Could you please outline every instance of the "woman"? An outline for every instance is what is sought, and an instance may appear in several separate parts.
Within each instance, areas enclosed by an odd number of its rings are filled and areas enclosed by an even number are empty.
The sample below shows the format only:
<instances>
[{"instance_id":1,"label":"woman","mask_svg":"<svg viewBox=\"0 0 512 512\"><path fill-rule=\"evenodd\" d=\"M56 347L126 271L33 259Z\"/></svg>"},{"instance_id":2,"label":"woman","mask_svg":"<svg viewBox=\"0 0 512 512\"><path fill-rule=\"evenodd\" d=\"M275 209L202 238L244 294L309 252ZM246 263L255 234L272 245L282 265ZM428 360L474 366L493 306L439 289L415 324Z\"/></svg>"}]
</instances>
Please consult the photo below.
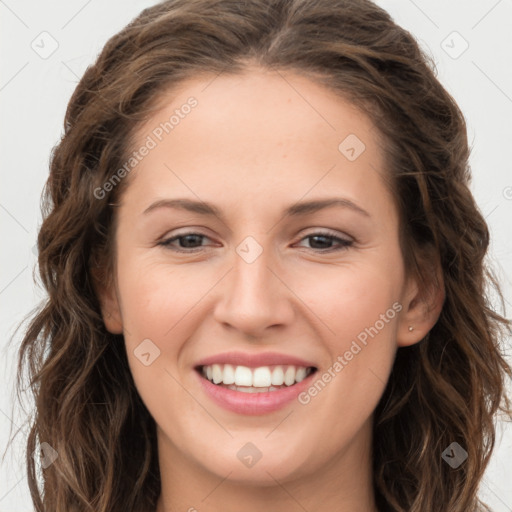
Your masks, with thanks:
<instances>
[{"instance_id":1,"label":"woman","mask_svg":"<svg viewBox=\"0 0 512 512\"><path fill-rule=\"evenodd\" d=\"M512 374L500 351L500 341L510 324L490 308L484 289L492 280L484 262L490 234L468 188L468 145L463 115L437 80L413 37L370 1L283 1L171 0L146 10L108 43L77 86L66 115L64 136L54 151L45 197L47 206L38 241L40 271L49 298L28 329L20 351L20 373L28 365L37 405L27 449L31 492L37 511L278 511L287 510L386 511L484 511L476 493L495 441L494 415L500 408L511 413L503 382ZM41 469L31 454L41 447ZM37 469L42 471L42 489L37 486Z\"/></svg>"}]
</instances>

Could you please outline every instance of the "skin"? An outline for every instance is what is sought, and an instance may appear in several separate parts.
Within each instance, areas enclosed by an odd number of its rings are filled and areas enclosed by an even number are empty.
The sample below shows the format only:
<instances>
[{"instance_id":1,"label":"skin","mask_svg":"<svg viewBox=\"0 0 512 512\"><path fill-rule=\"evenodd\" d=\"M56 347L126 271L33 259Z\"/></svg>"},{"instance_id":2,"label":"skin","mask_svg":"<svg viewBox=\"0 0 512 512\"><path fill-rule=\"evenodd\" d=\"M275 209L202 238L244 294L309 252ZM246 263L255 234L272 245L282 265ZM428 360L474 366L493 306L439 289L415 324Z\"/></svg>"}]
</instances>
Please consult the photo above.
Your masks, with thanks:
<instances>
[{"instance_id":1,"label":"skin","mask_svg":"<svg viewBox=\"0 0 512 512\"><path fill-rule=\"evenodd\" d=\"M406 276L398 238L399 214L384 180L384 158L379 136L370 120L355 107L307 78L294 73L274 73L251 67L242 75L195 78L160 98L160 107L137 133L137 149L152 131L193 95L199 104L138 164L121 199L116 236L116 270L114 286L100 292L106 329L124 334L130 366L138 391L157 424L162 491L157 511L237 511L252 512L336 510L340 512L375 511L371 470L372 418L391 371L397 348L419 342L437 321L444 296L439 291L428 308L415 280ZM193 368L201 358L232 350L254 353L270 351L294 355L314 362L321 377L366 327L373 326L397 302L402 308L319 393L304 405L295 400L279 411L251 417L227 411L211 401L201 387ZM334 207L298 217L283 216L284 208L299 201L330 197L346 198L368 212L366 216L348 207ZM185 198L215 203L225 219L164 207L143 213L155 200ZM365 150L352 162L337 147L351 133L365 143ZM147 367L133 353L143 339L151 339L161 354ZM250 265L235 250L248 235L255 239L263 251ZM187 249L182 238L171 245L190 253L178 253L157 243L188 231L205 235ZM240 462L236 453L249 441L263 454L251 469ZM336 252L339 242L305 237L325 230L354 243Z\"/></svg>"}]
</instances>

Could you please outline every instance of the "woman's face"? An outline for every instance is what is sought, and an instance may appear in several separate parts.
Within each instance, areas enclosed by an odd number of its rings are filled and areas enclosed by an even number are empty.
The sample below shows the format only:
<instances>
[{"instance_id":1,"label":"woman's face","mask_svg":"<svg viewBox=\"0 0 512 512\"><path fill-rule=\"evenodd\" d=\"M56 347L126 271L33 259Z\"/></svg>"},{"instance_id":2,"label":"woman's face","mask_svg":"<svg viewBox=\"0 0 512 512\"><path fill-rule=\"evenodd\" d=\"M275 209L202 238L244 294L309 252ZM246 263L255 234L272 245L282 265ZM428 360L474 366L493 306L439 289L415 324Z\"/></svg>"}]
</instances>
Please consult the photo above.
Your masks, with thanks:
<instances>
[{"instance_id":1,"label":"woman's face","mask_svg":"<svg viewBox=\"0 0 512 512\"><path fill-rule=\"evenodd\" d=\"M170 466L181 464L237 481L281 482L310 475L346 460L354 464L369 456L372 414L384 390L398 345L409 345L422 337L421 329L409 332L407 316L415 290L406 280L400 247L397 209L384 182L384 159L375 128L364 114L322 87L293 73L271 73L255 69L241 76L218 75L189 81L163 100L166 105L139 130L129 185L118 209L116 288L104 306L108 330L124 333L129 363L138 391L157 424L161 464Z\"/></svg>"}]
</instances>

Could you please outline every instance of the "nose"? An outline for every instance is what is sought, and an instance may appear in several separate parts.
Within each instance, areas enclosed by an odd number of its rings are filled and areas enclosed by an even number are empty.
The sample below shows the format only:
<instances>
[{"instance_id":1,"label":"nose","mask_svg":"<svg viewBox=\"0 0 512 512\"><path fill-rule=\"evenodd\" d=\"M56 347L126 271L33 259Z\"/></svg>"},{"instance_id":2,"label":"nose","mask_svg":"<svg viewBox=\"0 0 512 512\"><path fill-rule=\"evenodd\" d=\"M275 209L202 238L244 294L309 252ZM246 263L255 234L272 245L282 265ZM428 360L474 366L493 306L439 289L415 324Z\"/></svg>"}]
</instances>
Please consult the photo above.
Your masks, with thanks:
<instances>
[{"instance_id":1,"label":"nose","mask_svg":"<svg viewBox=\"0 0 512 512\"><path fill-rule=\"evenodd\" d=\"M262 253L253 261L249 263L235 252L232 268L223 280L223 288L219 291L221 298L215 308L214 317L217 321L227 328L237 330L248 338L253 339L261 339L267 335L270 328L282 328L292 322L294 317L293 300L293 294L283 278L277 265L272 262L269 256L270 250L264 249Z\"/></svg>"}]
</instances>

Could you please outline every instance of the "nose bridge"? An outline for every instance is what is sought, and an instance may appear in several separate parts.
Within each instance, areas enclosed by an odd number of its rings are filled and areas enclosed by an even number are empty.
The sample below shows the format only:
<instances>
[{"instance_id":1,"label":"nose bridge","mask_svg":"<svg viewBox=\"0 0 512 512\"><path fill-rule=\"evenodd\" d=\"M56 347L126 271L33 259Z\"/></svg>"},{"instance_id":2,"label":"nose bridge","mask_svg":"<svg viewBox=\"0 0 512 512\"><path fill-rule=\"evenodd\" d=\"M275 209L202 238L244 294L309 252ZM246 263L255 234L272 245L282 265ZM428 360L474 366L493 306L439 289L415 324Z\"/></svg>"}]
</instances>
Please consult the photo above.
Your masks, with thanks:
<instances>
[{"instance_id":1,"label":"nose bridge","mask_svg":"<svg viewBox=\"0 0 512 512\"><path fill-rule=\"evenodd\" d=\"M271 264L271 251L269 247L264 248L254 237L250 236L244 239L236 248L236 255L234 258L234 266L231 278L231 289L230 294L232 299L238 304L243 307L244 305L250 308L257 306L261 309L265 309L265 304L268 304L271 294L269 293L274 287L272 282L275 278L268 268Z\"/></svg>"},{"instance_id":2,"label":"nose bridge","mask_svg":"<svg viewBox=\"0 0 512 512\"><path fill-rule=\"evenodd\" d=\"M233 282L233 293L240 294L239 303L249 300L262 298L262 293L269 290L269 277L272 275L268 268L270 263L269 258L269 250L262 251L259 255L256 248L249 243L246 242L241 244L237 249L237 255L234 259L234 266L232 278Z\"/></svg>"},{"instance_id":3,"label":"nose bridge","mask_svg":"<svg viewBox=\"0 0 512 512\"><path fill-rule=\"evenodd\" d=\"M243 331L260 331L272 325L281 324L290 320L289 314L292 310L286 298L285 288L270 269L274 267L271 248L263 246L264 241L260 244L255 238L250 236L245 239L236 247L233 259L233 267L227 278L225 292L216 310L217 320L225 324L229 324Z\"/></svg>"}]
</instances>

